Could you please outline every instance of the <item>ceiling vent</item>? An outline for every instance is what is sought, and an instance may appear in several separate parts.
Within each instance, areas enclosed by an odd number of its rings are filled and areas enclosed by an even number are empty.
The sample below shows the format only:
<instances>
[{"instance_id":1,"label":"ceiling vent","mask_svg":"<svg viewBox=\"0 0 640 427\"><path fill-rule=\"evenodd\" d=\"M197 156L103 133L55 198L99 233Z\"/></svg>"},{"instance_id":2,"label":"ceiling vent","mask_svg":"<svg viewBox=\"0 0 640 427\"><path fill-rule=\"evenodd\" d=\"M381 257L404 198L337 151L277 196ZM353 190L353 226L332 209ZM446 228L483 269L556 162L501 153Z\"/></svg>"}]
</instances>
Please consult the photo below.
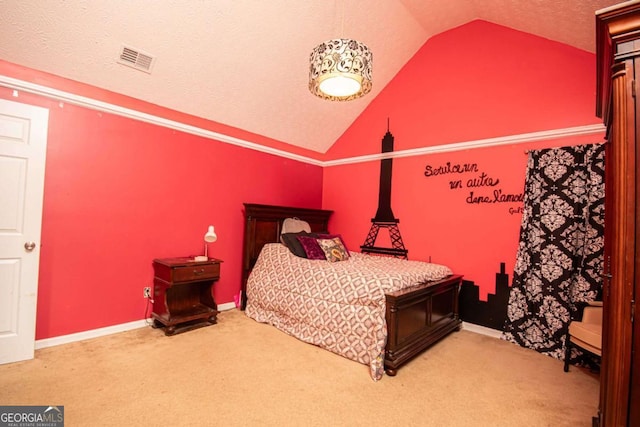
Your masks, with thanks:
<instances>
[{"instance_id":1,"label":"ceiling vent","mask_svg":"<svg viewBox=\"0 0 640 427\"><path fill-rule=\"evenodd\" d=\"M155 57L138 49L123 45L120 51L119 57L117 62L148 73L151 73L155 61Z\"/></svg>"}]
</instances>

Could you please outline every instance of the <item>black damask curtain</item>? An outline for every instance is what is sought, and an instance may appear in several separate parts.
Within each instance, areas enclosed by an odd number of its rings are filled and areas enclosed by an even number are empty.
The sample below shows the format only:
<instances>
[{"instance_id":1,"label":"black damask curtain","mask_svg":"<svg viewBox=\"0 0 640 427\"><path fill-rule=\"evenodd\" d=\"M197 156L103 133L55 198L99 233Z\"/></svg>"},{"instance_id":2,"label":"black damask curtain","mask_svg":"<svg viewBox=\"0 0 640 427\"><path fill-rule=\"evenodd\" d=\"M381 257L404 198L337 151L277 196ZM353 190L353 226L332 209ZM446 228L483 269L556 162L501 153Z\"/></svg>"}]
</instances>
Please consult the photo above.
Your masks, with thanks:
<instances>
[{"instance_id":1,"label":"black damask curtain","mask_svg":"<svg viewBox=\"0 0 640 427\"><path fill-rule=\"evenodd\" d=\"M594 300L601 294L604 232L604 144L587 145L530 151L528 161L525 188L524 211L521 224L520 239L503 336L507 340L559 359L564 359L564 341L569 321L575 316L580 303Z\"/></svg>"}]
</instances>

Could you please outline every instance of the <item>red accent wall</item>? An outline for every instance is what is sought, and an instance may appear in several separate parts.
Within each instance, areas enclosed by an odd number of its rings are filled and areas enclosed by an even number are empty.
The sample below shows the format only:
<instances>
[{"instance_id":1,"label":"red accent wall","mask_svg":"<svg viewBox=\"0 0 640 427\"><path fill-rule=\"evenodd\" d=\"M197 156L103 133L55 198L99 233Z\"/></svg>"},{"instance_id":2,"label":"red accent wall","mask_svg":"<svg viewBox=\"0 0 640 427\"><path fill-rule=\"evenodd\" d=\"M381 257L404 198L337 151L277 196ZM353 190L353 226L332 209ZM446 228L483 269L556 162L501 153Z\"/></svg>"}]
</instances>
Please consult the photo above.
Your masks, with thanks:
<instances>
[{"instance_id":1,"label":"red accent wall","mask_svg":"<svg viewBox=\"0 0 640 427\"><path fill-rule=\"evenodd\" d=\"M351 251L363 244L378 202L379 161L323 168L48 99L22 92L15 99L10 89L0 88L0 98L46 107L50 110L36 335L37 340L138 320L144 316L146 301L142 297L142 287L152 285L152 258L201 254L203 247L203 236L209 223L215 225L219 240L210 246L210 254L224 260L221 279L213 290L218 304L232 302L240 286L243 223L242 202L249 202L333 209L332 230L343 234ZM389 118L395 141L395 151L599 123L595 115L595 54L483 21L475 21L429 39L324 156L261 136L9 63L0 60L2 74L141 111L309 157L330 160L379 152ZM518 239L521 203L466 203L471 192L491 198L494 190L515 194L523 189L527 149L603 141L600 135L393 159L392 207L410 257L446 264L480 286L482 294L493 292L500 261L507 263L507 273L512 274ZM477 172L424 176L427 165L436 168L447 164L476 165ZM469 186L469 180L482 180L483 174L497 185ZM378 243L384 244L386 236L382 234Z\"/></svg>"},{"instance_id":2,"label":"red accent wall","mask_svg":"<svg viewBox=\"0 0 640 427\"><path fill-rule=\"evenodd\" d=\"M475 21L431 38L383 90L327 153L329 159L379 153L389 118L396 151L602 123L595 115L595 55L572 47L483 21ZM480 287L482 299L495 290L495 275L504 261L511 279L518 245L522 202L494 203L495 195L520 194L523 190L528 149L603 142L603 134L393 159L391 205L410 258L427 260L448 265ZM373 162L327 167L324 172L323 206L335 210L332 229L343 233L349 248L354 249L363 244L377 209L380 164L379 160ZM425 176L426 168L446 167L447 163L454 165L468 165L474 172ZM377 244L389 245L388 233L382 231ZM487 197L490 202L469 203L472 192L474 197Z\"/></svg>"},{"instance_id":3,"label":"red accent wall","mask_svg":"<svg viewBox=\"0 0 640 427\"><path fill-rule=\"evenodd\" d=\"M214 292L217 304L233 302L233 297L240 289L243 226L243 202L278 204L315 208L321 208L322 168L141 122L43 98L21 91L16 99L8 88L0 88L0 98L46 107L50 110L44 196L36 332L37 340L143 319L147 300L143 299L142 287L152 286L152 259L160 257L189 256L203 253L203 238L209 224L215 225L218 241L209 245L209 254L224 261L219 282L215 285ZM73 91L73 84L64 89Z\"/></svg>"}]
</instances>

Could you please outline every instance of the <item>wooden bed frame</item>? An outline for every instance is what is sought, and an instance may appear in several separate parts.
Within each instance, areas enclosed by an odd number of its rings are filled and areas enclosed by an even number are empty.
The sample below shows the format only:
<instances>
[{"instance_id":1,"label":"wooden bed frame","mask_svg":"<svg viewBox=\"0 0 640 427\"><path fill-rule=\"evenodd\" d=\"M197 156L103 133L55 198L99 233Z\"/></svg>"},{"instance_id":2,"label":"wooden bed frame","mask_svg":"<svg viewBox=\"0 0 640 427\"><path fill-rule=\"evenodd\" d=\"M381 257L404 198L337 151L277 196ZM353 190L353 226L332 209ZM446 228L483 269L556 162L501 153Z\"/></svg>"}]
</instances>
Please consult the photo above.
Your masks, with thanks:
<instances>
[{"instance_id":1,"label":"wooden bed frame","mask_svg":"<svg viewBox=\"0 0 640 427\"><path fill-rule=\"evenodd\" d=\"M448 334L461 328L458 309L458 297L462 279L462 275L453 275L441 280L417 285L409 289L391 293L386 295L387 344L385 354L385 372L391 376L395 376L399 367ZM241 307L244 311L247 302L246 289L247 280L262 248L267 243L279 242L282 223L285 218L296 217L309 223L313 232L328 231L328 222L333 211L245 203L245 226L243 250Z\"/></svg>"}]
</instances>

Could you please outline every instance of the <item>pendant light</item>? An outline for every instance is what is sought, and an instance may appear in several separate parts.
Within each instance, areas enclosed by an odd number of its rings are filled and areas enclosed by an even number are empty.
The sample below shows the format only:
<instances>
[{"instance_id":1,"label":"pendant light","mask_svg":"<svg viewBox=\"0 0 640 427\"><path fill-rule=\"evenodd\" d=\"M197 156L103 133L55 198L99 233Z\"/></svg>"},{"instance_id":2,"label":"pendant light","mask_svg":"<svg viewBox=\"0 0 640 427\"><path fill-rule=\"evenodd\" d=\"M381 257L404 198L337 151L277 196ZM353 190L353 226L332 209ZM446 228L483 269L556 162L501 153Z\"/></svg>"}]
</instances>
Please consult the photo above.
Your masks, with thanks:
<instances>
[{"instance_id":1,"label":"pendant light","mask_svg":"<svg viewBox=\"0 0 640 427\"><path fill-rule=\"evenodd\" d=\"M315 47L311 53L310 58L309 87L311 93L323 99L345 101L359 98L370 92L372 87L372 53L364 43L356 40L345 38L336 38L324 42Z\"/></svg>"}]
</instances>

